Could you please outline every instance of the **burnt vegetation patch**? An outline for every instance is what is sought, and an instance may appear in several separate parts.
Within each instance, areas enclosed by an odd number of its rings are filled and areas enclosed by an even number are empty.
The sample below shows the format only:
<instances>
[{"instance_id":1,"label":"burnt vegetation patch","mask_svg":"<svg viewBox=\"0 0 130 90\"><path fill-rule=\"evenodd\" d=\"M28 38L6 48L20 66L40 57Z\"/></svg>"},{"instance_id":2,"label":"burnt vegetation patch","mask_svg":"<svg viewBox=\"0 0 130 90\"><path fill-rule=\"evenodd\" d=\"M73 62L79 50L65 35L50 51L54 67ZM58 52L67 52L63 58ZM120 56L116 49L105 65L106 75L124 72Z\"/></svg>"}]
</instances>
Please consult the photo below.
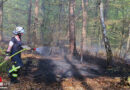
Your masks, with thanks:
<instances>
[{"instance_id":1,"label":"burnt vegetation patch","mask_svg":"<svg viewBox=\"0 0 130 90\"><path fill-rule=\"evenodd\" d=\"M84 81L86 77L87 78L95 78L104 76L107 77L122 77L120 78L128 77L130 74L130 66L126 64L118 62L115 62L113 67L106 68L106 60L98 57L90 56L92 55L86 55L88 56L84 56L84 60L83 63L79 62L81 61L75 58L71 59L70 58L69 56L65 56L60 59L61 60L56 60L56 58L55 57L43 58L42 59L28 58L25 61L25 65L22 72L23 72L23 76L25 75L31 80L37 83L43 83L43 82L47 84L52 84L56 82L62 82L64 79L69 78L75 78L77 80Z\"/></svg>"}]
</instances>

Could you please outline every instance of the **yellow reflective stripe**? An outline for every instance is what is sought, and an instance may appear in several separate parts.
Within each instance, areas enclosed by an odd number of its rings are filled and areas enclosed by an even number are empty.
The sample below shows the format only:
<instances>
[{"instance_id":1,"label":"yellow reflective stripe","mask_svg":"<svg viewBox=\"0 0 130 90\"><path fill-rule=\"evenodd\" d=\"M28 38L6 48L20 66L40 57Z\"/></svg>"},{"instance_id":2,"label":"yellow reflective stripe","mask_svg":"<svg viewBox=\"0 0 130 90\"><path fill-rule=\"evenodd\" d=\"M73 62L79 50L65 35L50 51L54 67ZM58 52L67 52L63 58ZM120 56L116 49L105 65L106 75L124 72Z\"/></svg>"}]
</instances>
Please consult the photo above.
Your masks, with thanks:
<instances>
[{"instance_id":1,"label":"yellow reflective stripe","mask_svg":"<svg viewBox=\"0 0 130 90\"><path fill-rule=\"evenodd\" d=\"M19 75L15 74L12 74L13 77L17 77Z\"/></svg>"},{"instance_id":2,"label":"yellow reflective stripe","mask_svg":"<svg viewBox=\"0 0 130 90\"><path fill-rule=\"evenodd\" d=\"M20 69L20 66L19 66L17 67L16 68L16 69Z\"/></svg>"},{"instance_id":3,"label":"yellow reflective stripe","mask_svg":"<svg viewBox=\"0 0 130 90\"><path fill-rule=\"evenodd\" d=\"M13 64L11 71L10 69L9 72L9 73L13 72L13 71L15 67Z\"/></svg>"},{"instance_id":4,"label":"yellow reflective stripe","mask_svg":"<svg viewBox=\"0 0 130 90\"><path fill-rule=\"evenodd\" d=\"M13 65L11 70L9 70L9 74L10 73L14 71L18 71L16 70L20 69L20 66L16 67Z\"/></svg>"}]
</instances>

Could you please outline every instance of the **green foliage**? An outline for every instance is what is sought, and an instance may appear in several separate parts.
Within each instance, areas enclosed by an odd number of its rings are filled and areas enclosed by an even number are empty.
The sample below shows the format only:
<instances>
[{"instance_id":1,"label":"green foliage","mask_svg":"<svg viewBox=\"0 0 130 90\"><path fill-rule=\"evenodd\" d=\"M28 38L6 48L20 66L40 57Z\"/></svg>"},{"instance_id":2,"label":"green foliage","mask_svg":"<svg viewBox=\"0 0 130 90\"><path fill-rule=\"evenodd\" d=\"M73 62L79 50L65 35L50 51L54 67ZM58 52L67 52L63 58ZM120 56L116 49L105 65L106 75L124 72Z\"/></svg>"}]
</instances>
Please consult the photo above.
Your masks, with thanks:
<instances>
[{"instance_id":1,"label":"green foliage","mask_svg":"<svg viewBox=\"0 0 130 90\"><path fill-rule=\"evenodd\" d=\"M38 23L38 38L41 38L42 42L46 43L54 41L57 42L62 38L66 36L68 32L68 22L69 16L68 18L69 12L69 0L39 0L39 14L38 18L39 22ZM120 46L120 42L123 37L123 42L124 46L128 37L128 25L130 22L130 4L129 0L109 0L107 12L107 17L105 18L105 22L107 29L107 34L110 41L110 43L112 46L112 48L117 48ZM12 35L12 31L16 25L22 25L27 30L28 9L29 7L29 0L8 0L8 1L4 3L4 18L3 16L4 23L3 21L4 28L4 32L6 35L5 37ZM91 43L99 45L102 41L102 35L101 30L102 30L100 22L99 13L99 6L98 1L100 0L88 0L88 6L86 7L88 19L87 17L87 25L86 29L87 33L87 38L91 39ZM76 22L76 30L77 42L80 42L81 33L82 29L82 0L76 0L75 14ZM31 31L34 27L34 18L35 0L32 0L32 15L31 20L32 18L31 25ZM107 8L106 5L107 0L103 0L104 2L104 8ZM57 35L55 38L53 37L56 35ZM121 36L125 35L124 36L124 37Z\"/></svg>"},{"instance_id":2,"label":"green foliage","mask_svg":"<svg viewBox=\"0 0 130 90\"><path fill-rule=\"evenodd\" d=\"M8 63L3 64L5 65L0 66L0 73L2 73L7 72L7 71L9 68L10 64ZM4 57L0 56L0 63L4 61Z\"/></svg>"},{"instance_id":3,"label":"green foliage","mask_svg":"<svg viewBox=\"0 0 130 90\"><path fill-rule=\"evenodd\" d=\"M128 77L128 82L130 85L130 77Z\"/></svg>"}]
</instances>

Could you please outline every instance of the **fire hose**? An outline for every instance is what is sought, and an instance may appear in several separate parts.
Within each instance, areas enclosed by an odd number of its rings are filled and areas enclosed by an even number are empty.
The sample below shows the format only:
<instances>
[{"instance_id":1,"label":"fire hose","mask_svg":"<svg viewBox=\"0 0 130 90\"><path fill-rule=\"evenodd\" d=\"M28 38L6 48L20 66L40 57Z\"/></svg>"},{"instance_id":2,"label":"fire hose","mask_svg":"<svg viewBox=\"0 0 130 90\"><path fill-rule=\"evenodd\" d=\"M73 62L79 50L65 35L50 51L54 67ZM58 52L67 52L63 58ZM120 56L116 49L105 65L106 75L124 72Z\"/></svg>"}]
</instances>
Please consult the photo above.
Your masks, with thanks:
<instances>
[{"instance_id":1,"label":"fire hose","mask_svg":"<svg viewBox=\"0 0 130 90\"><path fill-rule=\"evenodd\" d=\"M35 50L35 48L31 48L27 46L22 46L23 49L17 52L9 57L9 60L4 60L1 64L0 62L0 67L8 61L12 59L11 58L20 53L27 50Z\"/></svg>"}]
</instances>

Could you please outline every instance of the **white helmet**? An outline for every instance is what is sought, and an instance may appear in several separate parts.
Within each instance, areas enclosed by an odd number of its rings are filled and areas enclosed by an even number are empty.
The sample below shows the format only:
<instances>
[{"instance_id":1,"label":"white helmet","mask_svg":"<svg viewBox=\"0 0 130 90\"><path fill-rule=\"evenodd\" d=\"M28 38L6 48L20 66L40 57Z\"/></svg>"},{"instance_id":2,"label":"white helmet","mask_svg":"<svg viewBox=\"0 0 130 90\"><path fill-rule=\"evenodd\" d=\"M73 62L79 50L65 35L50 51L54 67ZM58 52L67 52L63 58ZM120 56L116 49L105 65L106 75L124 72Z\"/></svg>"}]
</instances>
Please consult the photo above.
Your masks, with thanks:
<instances>
[{"instance_id":1,"label":"white helmet","mask_svg":"<svg viewBox=\"0 0 130 90\"><path fill-rule=\"evenodd\" d=\"M24 28L19 26L15 28L17 29L13 31L13 34L19 34L24 33Z\"/></svg>"}]
</instances>

